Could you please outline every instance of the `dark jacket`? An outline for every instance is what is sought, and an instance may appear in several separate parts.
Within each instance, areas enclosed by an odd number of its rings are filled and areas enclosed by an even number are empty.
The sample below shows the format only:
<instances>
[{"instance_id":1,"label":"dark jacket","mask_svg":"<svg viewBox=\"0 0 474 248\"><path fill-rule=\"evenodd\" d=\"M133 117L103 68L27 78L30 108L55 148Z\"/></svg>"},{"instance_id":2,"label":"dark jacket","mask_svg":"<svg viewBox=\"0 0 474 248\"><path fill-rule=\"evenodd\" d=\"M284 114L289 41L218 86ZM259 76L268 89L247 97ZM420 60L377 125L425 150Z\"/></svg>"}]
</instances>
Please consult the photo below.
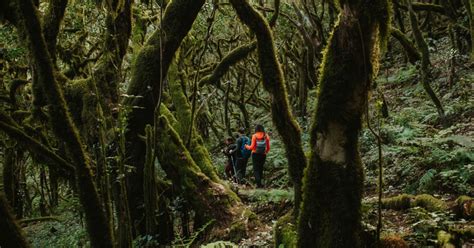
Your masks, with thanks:
<instances>
[{"instance_id":1,"label":"dark jacket","mask_svg":"<svg viewBox=\"0 0 474 248\"><path fill-rule=\"evenodd\" d=\"M233 164L236 160L236 151L239 150L236 145L237 144L231 144L224 148L223 153L227 156L228 160L228 162Z\"/></svg>"}]
</instances>

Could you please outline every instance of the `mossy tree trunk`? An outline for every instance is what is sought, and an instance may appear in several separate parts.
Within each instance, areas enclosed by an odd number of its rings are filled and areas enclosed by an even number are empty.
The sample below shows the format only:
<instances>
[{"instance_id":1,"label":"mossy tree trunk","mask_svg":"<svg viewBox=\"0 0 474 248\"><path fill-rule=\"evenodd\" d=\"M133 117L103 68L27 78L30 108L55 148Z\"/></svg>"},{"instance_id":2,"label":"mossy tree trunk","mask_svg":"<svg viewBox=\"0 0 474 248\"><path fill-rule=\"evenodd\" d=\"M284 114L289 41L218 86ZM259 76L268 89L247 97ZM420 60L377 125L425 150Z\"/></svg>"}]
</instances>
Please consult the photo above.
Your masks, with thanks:
<instances>
[{"instance_id":1,"label":"mossy tree trunk","mask_svg":"<svg viewBox=\"0 0 474 248\"><path fill-rule=\"evenodd\" d=\"M177 121L173 126L183 140L188 140L190 120L192 115L191 112L192 111L191 104L185 94L184 90L179 81L178 76L177 66L173 65L170 69L169 76L169 87L171 99L175 107L174 115ZM217 174L208 151L204 144L202 137L195 127L192 127L192 136L189 148L188 149L190 152L192 157L203 173L215 182L219 181Z\"/></svg>"},{"instance_id":2,"label":"mossy tree trunk","mask_svg":"<svg viewBox=\"0 0 474 248\"><path fill-rule=\"evenodd\" d=\"M29 243L27 242L21 229L16 222L13 216L9 205L6 199L4 193L0 192L0 234L1 232L0 239L0 247L9 248L25 248L30 247Z\"/></svg>"},{"instance_id":3,"label":"mossy tree trunk","mask_svg":"<svg viewBox=\"0 0 474 248\"><path fill-rule=\"evenodd\" d=\"M204 225L211 224L211 237L228 237L238 230L234 230L231 225L234 223L240 223L245 226L246 219L244 215L245 209L240 200L236 195L222 184L214 182L202 172L185 146L182 139L172 126L172 124L175 120L168 121L167 117L161 116L159 120L156 139L160 141L157 145L156 151L161 166L172 183L173 191L178 195L182 196L187 202L189 209L195 212L194 221L196 228L200 228ZM210 229L204 232L209 233Z\"/></svg>"},{"instance_id":4,"label":"mossy tree trunk","mask_svg":"<svg viewBox=\"0 0 474 248\"><path fill-rule=\"evenodd\" d=\"M164 11L163 18L160 25L161 29L154 32L144 45L138 54L132 69L132 75L127 94L132 97L126 98L123 104L132 110L128 113L126 139L126 164L133 166L135 169L128 179L130 188L128 194L132 220L140 220L143 215L143 208L139 207L143 205L144 198L143 185L143 172L145 160L145 142L138 136L144 134L145 125L154 123L155 108L161 95L162 87L161 83L165 77L173 57L181 42L187 34L205 1L203 0L190 1L184 0L174 0L169 3ZM140 230L143 231L144 224L142 222Z\"/></svg>"},{"instance_id":5,"label":"mossy tree trunk","mask_svg":"<svg viewBox=\"0 0 474 248\"><path fill-rule=\"evenodd\" d=\"M469 21L469 35L470 41L469 45L470 51L470 57L471 61L474 61L474 1L470 0L462 0L462 2L466 10L468 19Z\"/></svg>"},{"instance_id":6,"label":"mossy tree trunk","mask_svg":"<svg viewBox=\"0 0 474 248\"><path fill-rule=\"evenodd\" d=\"M68 3L68 0L48 0L48 7L44 16L43 17L42 26L45 40L49 53L54 65L56 61L56 50L57 38L63 18L65 13L66 7Z\"/></svg>"},{"instance_id":7,"label":"mossy tree trunk","mask_svg":"<svg viewBox=\"0 0 474 248\"><path fill-rule=\"evenodd\" d=\"M404 49L407 55L409 62L413 64L420 60L421 56L420 54L414 45L409 39L402 31L392 27L390 30L391 35L396 39L397 39Z\"/></svg>"},{"instance_id":8,"label":"mossy tree trunk","mask_svg":"<svg viewBox=\"0 0 474 248\"><path fill-rule=\"evenodd\" d=\"M105 113L109 114L114 107L118 104L119 96L118 88L121 77L122 62L127 50L131 33L131 12L133 0L115 0L111 1L106 1L106 8L108 12L106 19L106 23L107 31L104 36L104 41L103 48L104 54L98 62L93 73L92 78L95 82L98 92L103 99L103 108Z\"/></svg>"},{"instance_id":9,"label":"mossy tree trunk","mask_svg":"<svg viewBox=\"0 0 474 248\"><path fill-rule=\"evenodd\" d=\"M303 171L306 165L306 158L302 148L301 133L299 126L290 111L290 106L287 96L287 92L282 70L278 61L272 33L266 20L245 0L230 0L231 3L242 22L250 28L256 35L260 70L262 74L264 88L271 94L272 98L271 105L273 121L285 145L286 155L288 157L289 171L295 190L295 216L297 216L299 204L301 200L301 184L303 175Z\"/></svg>"},{"instance_id":10,"label":"mossy tree trunk","mask_svg":"<svg viewBox=\"0 0 474 248\"><path fill-rule=\"evenodd\" d=\"M361 118L366 109L368 91L377 69L378 53L380 49L378 41L384 44L388 32L389 16L389 3L385 0L346 0L340 1L341 7L339 20L334 29L324 53L319 84L320 88L318 103L311 133L311 142L312 152L308 166L305 171L303 194L303 201L298 221L298 247L361 247L361 216L360 212L363 182L363 171L358 149L358 137L361 127Z\"/></svg>"},{"instance_id":11,"label":"mossy tree trunk","mask_svg":"<svg viewBox=\"0 0 474 248\"><path fill-rule=\"evenodd\" d=\"M93 247L113 247L113 240L111 232L111 227L107 219L95 185L88 157L78 134L77 129L72 120L60 87L54 75L54 70L41 29L40 23L36 9L31 0L19 0L15 2L17 8L18 18L18 30L21 36L25 41L30 52L38 77L37 83L44 92L49 105L49 114L52 127L55 134L58 139L64 142L70 156L76 167L76 181L78 185L79 197L84 209L86 216L87 230Z\"/></svg>"},{"instance_id":12,"label":"mossy tree trunk","mask_svg":"<svg viewBox=\"0 0 474 248\"><path fill-rule=\"evenodd\" d=\"M424 89L434 104L441 119L444 119L445 115L443 106L442 106L441 102L432 88L429 81L431 80L430 57L429 47L424 38L422 32L419 27L418 19L415 13L411 1L413 0L406 0L408 8L410 22L417 46L420 51L421 55L421 82Z\"/></svg>"}]
</instances>

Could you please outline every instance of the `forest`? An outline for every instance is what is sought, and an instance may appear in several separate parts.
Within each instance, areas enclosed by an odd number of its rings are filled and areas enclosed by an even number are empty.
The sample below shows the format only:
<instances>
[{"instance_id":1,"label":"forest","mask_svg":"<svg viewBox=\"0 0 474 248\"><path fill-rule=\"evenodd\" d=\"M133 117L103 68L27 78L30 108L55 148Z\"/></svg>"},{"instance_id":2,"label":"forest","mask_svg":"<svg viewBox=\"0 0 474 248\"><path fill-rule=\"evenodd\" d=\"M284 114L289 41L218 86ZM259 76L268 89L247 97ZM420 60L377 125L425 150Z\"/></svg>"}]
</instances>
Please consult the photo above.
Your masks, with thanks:
<instances>
[{"instance_id":1,"label":"forest","mask_svg":"<svg viewBox=\"0 0 474 248\"><path fill-rule=\"evenodd\" d=\"M249 247L304 248L397 248L414 247L473 248L474 241L474 0L60 0L1 0L0 5L0 248L53 247L192 247L215 248Z\"/></svg>"}]
</instances>

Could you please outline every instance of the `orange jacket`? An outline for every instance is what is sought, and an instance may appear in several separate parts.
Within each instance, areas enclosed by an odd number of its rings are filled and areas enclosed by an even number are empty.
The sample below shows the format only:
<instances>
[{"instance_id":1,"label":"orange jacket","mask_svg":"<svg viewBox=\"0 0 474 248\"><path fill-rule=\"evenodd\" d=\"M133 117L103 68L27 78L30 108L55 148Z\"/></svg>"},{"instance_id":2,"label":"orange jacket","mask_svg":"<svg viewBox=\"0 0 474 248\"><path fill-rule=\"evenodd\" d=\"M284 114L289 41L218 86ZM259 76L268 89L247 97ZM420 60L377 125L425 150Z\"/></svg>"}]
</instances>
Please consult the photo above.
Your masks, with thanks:
<instances>
[{"instance_id":1,"label":"orange jacket","mask_svg":"<svg viewBox=\"0 0 474 248\"><path fill-rule=\"evenodd\" d=\"M253 135L252 134L252 138L251 145L245 145L245 149L250 150L252 150L252 154L256 152L256 143L257 139L261 140L262 139L265 137L266 141L266 147L265 154L267 154L269 152L270 148L270 140L269 135L263 132L258 132Z\"/></svg>"}]
</instances>

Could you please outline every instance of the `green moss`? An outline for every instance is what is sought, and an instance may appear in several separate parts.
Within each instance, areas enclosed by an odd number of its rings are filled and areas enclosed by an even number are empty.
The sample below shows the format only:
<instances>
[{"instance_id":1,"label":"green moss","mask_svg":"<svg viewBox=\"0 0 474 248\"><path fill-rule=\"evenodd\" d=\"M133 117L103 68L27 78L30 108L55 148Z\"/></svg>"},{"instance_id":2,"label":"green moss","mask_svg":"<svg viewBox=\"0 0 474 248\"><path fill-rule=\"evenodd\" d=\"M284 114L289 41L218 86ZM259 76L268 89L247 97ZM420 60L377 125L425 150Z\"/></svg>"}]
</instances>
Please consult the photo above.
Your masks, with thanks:
<instances>
[{"instance_id":1,"label":"green moss","mask_svg":"<svg viewBox=\"0 0 474 248\"><path fill-rule=\"evenodd\" d=\"M431 195L425 194L421 194L423 195L417 195L414 200L412 205L415 206L422 207L429 211L442 211L447 209L448 208L447 204L443 201L436 198Z\"/></svg>"},{"instance_id":2,"label":"green moss","mask_svg":"<svg viewBox=\"0 0 474 248\"><path fill-rule=\"evenodd\" d=\"M389 20L388 2L384 0L377 1L341 1L341 13L324 51L319 80L319 93L315 116L311 132L311 141L312 153L309 164L305 171L303 191L304 196L298 223L298 247L361 247L361 201L364 176L358 149L358 138L362 124L361 119L366 110L368 92L378 67L378 57L381 50L380 42L383 41Z\"/></svg>"},{"instance_id":3,"label":"green moss","mask_svg":"<svg viewBox=\"0 0 474 248\"><path fill-rule=\"evenodd\" d=\"M174 105L176 121L173 126L183 140L187 140L190 134L189 131L192 131L192 137L189 149L192 157L201 170L205 174L214 181L218 183L219 179L218 176L207 149L204 145L201 135L196 131L195 127L190 128L192 115L191 112L191 106L187 98L179 81L177 73L177 66L173 64L170 68L169 75L170 96ZM171 113L167 113L168 117Z\"/></svg>"},{"instance_id":4,"label":"green moss","mask_svg":"<svg viewBox=\"0 0 474 248\"><path fill-rule=\"evenodd\" d=\"M412 200L415 199L413 195L406 194L402 194L397 196L382 199L382 207L387 209L400 210L404 210L410 208Z\"/></svg>"},{"instance_id":5,"label":"green moss","mask_svg":"<svg viewBox=\"0 0 474 248\"><path fill-rule=\"evenodd\" d=\"M19 19L18 24L18 28L20 35L27 43L38 77L34 84L38 84L42 88L47 100L51 126L57 138L64 142L66 148L70 156L76 167L76 181L78 185L79 192L79 197L85 213L88 233L90 237L92 246L99 247L113 247L113 239L111 233L111 227L104 212L93 177L88 156L84 149L84 145L72 120L61 88L54 74L54 69L51 58L47 50L43 36L37 10L31 1L18 1L17 11Z\"/></svg>"},{"instance_id":6,"label":"green moss","mask_svg":"<svg viewBox=\"0 0 474 248\"><path fill-rule=\"evenodd\" d=\"M275 224L273 229L274 231L274 247L279 248L283 247L284 248L291 248L296 247L297 239L296 224L295 226L294 219L291 212L290 212L280 218Z\"/></svg>"},{"instance_id":7,"label":"green moss","mask_svg":"<svg viewBox=\"0 0 474 248\"><path fill-rule=\"evenodd\" d=\"M456 215L463 218L472 219L474 216L474 199L471 197L464 195L458 197L455 201L456 205L455 207L455 211Z\"/></svg>"},{"instance_id":8,"label":"green moss","mask_svg":"<svg viewBox=\"0 0 474 248\"><path fill-rule=\"evenodd\" d=\"M173 0L167 6L163 14L163 18L160 25L161 28L156 30L145 43L133 62L131 73L131 77L127 93L128 97L122 103L126 109L132 109L128 114L126 127L127 131L125 135L126 143L126 160L125 162L136 169L136 173L132 173L129 178L130 185L128 199L131 211L131 215L132 219L137 220L141 219L143 215L143 208L139 208L143 203L144 193L141 184L143 181L143 170L145 151L144 143L140 138L147 124L153 124L155 113L155 107L158 101L162 86L162 81L166 76L169 67L176 52L182 41L191 28L193 23L205 2L204 0L186 1L188 0Z\"/></svg>"},{"instance_id":9,"label":"green moss","mask_svg":"<svg viewBox=\"0 0 474 248\"><path fill-rule=\"evenodd\" d=\"M245 222L246 221L236 221L230 226L229 231L228 237L229 241L236 243L240 242L242 239L248 236L247 233L247 226Z\"/></svg>"},{"instance_id":10,"label":"green moss","mask_svg":"<svg viewBox=\"0 0 474 248\"><path fill-rule=\"evenodd\" d=\"M230 190L221 184L216 183L210 180L201 170L197 165L184 145L182 140L178 134L169 123L166 117L162 116L159 119L159 127L157 137L160 141L157 145L157 153L161 166L166 173L167 177L173 182L174 190L189 200L192 208L203 224L215 218L219 224L233 218L234 214L230 212L232 207L241 205L240 201Z\"/></svg>"},{"instance_id":11,"label":"green moss","mask_svg":"<svg viewBox=\"0 0 474 248\"><path fill-rule=\"evenodd\" d=\"M469 196L463 195L460 196L455 200L456 204L460 205L466 202L467 201L473 200L473 198Z\"/></svg>"},{"instance_id":12,"label":"green moss","mask_svg":"<svg viewBox=\"0 0 474 248\"><path fill-rule=\"evenodd\" d=\"M386 236L381 238L380 243L380 247L383 248L406 248L410 247L408 245L402 238L398 236L390 235L391 236Z\"/></svg>"},{"instance_id":13,"label":"green moss","mask_svg":"<svg viewBox=\"0 0 474 248\"><path fill-rule=\"evenodd\" d=\"M455 248L456 246L451 242L453 238L453 236L447 232L441 230L437 233L437 237L438 243L440 248Z\"/></svg>"},{"instance_id":14,"label":"green moss","mask_svg":"<svg viewBox=\"0 0 474 248\"><path fill-rule=\"evenodd\" d=\"M410 39L404 33L397 29L393 27L390 30L391 35L398 40L403 47L407 54L410 63L415 64L419 59L420 61L421 56L419 52L414 45Z\"/></svg>"}]
</instances>

